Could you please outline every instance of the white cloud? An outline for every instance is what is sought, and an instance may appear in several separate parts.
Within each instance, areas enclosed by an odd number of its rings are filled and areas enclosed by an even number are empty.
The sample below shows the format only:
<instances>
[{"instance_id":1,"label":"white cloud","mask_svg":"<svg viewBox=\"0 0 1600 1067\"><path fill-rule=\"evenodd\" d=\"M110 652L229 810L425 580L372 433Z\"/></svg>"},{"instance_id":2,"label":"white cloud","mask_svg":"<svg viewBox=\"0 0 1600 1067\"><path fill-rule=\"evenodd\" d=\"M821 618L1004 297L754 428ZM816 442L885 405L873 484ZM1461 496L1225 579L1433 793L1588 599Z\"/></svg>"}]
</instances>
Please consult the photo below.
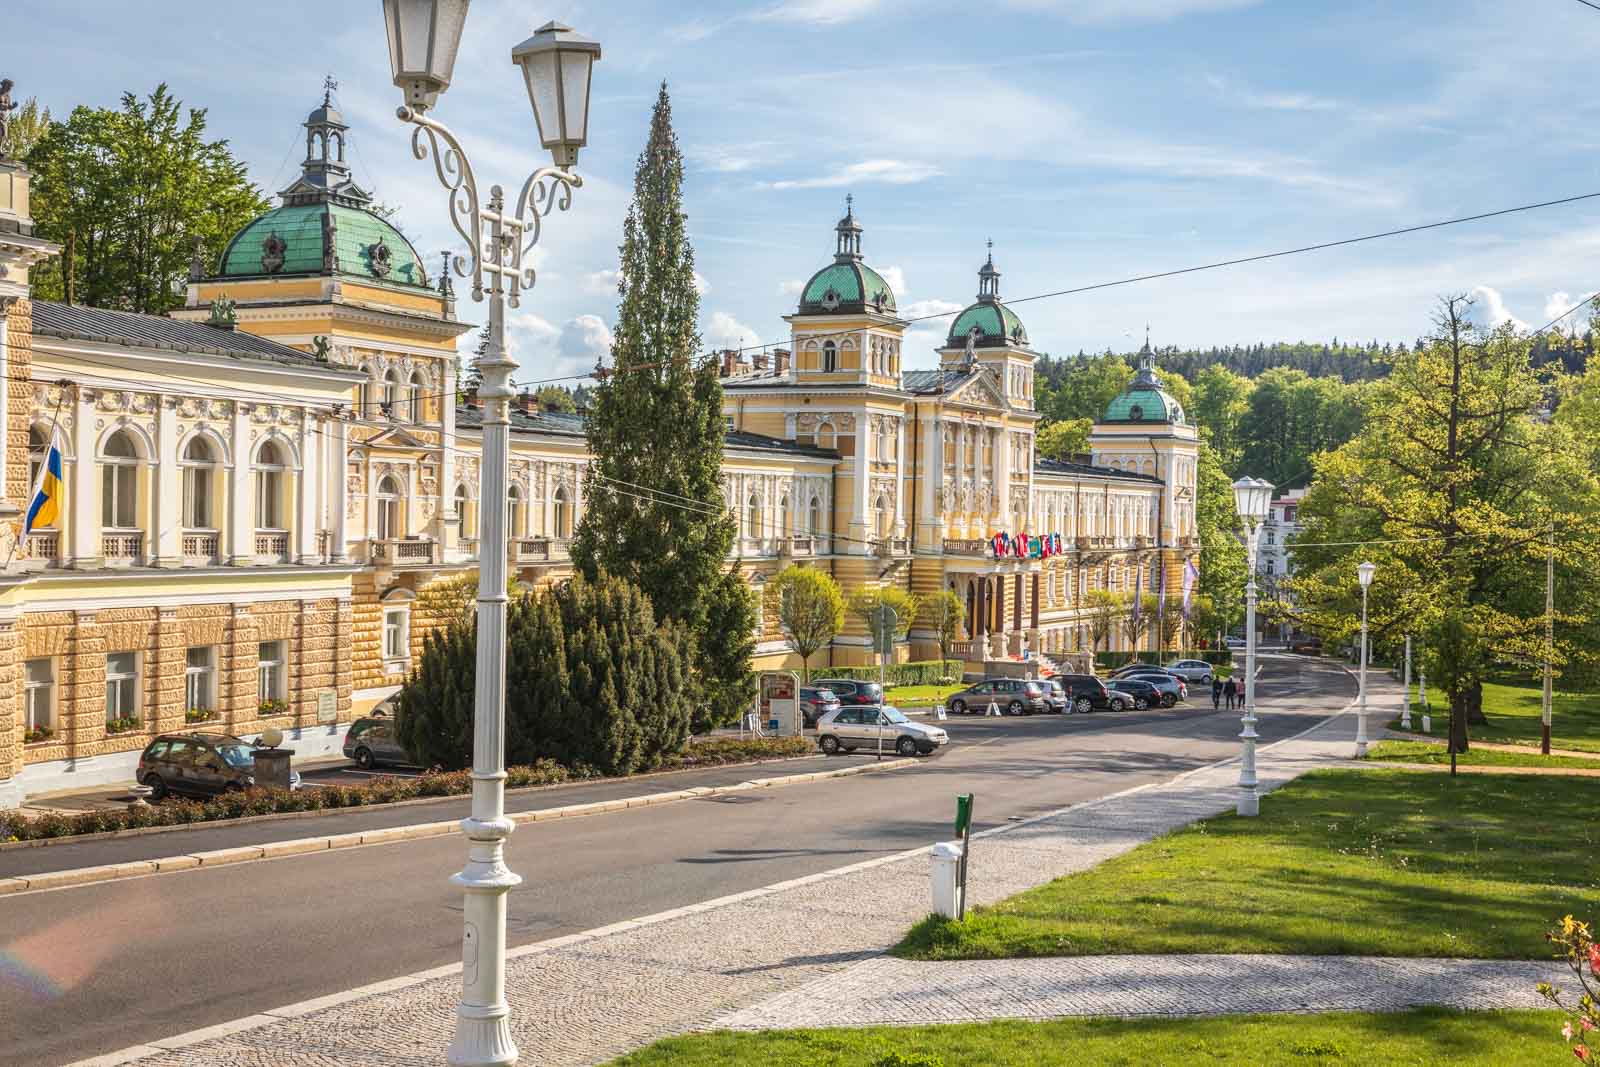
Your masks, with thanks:
<instances>
[{"instance_id":1,"label":"white cloud","mask_svg":"<svg viewBox=\"0 0 1600 1067\"><path fill-rule=\"evenodd\" d=\"M595 314L579 314L559 326L533 313L518 311L511 314L507 321L507 340L509 351L521 366L514 374L514 381L525 382L588 372L610 349L613 335L604 320Z\"/></svg>"},{"instance_id":2,"label":"white cloud","mask_svg":"<svg viewBox=\"0 0 1600 1067\"><path fill-rule=\"evenodd\" d=\"M777 288L778 296L789 297L799 296L803 289L805 283L801 280L788 280L780 282Z\"/></svg>"},{"instance_id":3,"label":"white cloud","mask_svg":"<svg viewBox=\"0 0 1600 1067\"><path fill-rule=\"evenodd\" d=\"M1006 6L1016 9L1060 12L1071 21L1082 24L1100 24L1142 21L1164 21L1192 14L1228 11L1256 5L1260 0L1008 0Z\"/></svg>"},{"instance_id":4,"label":"white cloud","mask_svg":"<svg viewBox=\"0 0 1600 1067\"><path fill-rule=\"evenodd\" d=\"M1564 315L1573 308L1574 299L1568 291L1557 291L1549 295L1546 300L1543 315L1544 319L1548 321Z\"/></svg>"},{"instance_id":5,"label":"white cloud","mask_svg":"<svg viewBox=\"0 0 1600 1067\"><path fill-rule=\"evenodd\" d=\"M1223 76L1214 74L1205 76L1206 83L1228 101L1256 109L1286 111L1311 111L1320 112L1340 110L1343 105L1337 100L1308 93L1293 91L1258 91Z\"/></svg>"},{"instance_id":6,"label":"white cloud","mask_svg":"<svg viewBox=\"0 0 1600 1067\"><path fill-rule=\"evenodd\" d=\"M583 281L583 288L586 293L597 295L616 295L621 271L609 269L603 269L585 275Z\"/></svg>"},{"instance_id":7,"label":"white cloud","mask_svg":"<svg viewBox=\"0 0 1600 1067\"><path fill-rule=\"evenodd\" d=\"M921 319L931 316L952 315L962 310L966 305L951 301L939 299L926 299L899 306L899 314L905 319Z\"/></svg>"},{"instance_id":8,"label":"white cloud","mask_svg":"<svg viewBox=\"0 0 1600 1067\"><path fill-rule=\"evenodd\" d=\"M761 344L761 339L757 330L740 322L730 314L720 311L712 313L702 333L703 342L707 348L718 350L742 348Z\"/></svg>"},{"instance_id":9,"label":"white cloud","mask_svg":"<svg viewBox=\"0 0 1600 1067\"><path fill-rule=\"evenodd\" d=\"M592 364L609 353L613 342L612 332L603 319L593 314L580 314L563 325L560 335L559 347L562 358Z\"/></svg>"},{"instance_id":10,"label":"white cloud","mask_svg":"<svg viewBox=\"0 0 1600 1067\"><path fill-rule=\"evenodd\" d=\"M779 190L841 187L865 184L911 184L927 180L942 174L939 169L930 164L912 160L874 159L851 164L835 172L811 178L781 180L769 183L768 187Z\"/></svg>"},{"instance_id":11,"label":"white cloud","mask_svg":"<svg viewBox=\"0 0 1600 1067\"><path fill-rule=\"evenodd\" d=\"M897 265L889 265L875 268L888 284L898 300L906 294L907 290L903 269Z\"/></svg>"},{"instance_id":12,"label":"white cloud","mask_svg":"<svg viewBox=\"0 0 1600 1067\"><path fill-rule=\"evenodd\" d=\"M697 271L693 271L693 285L698 295L703 296L712 290L709 281Z\"/></svg>"},{"instance_id":13,"label":"white cloud","mask_svg":"<svg viewBox=\"0 0 1600 1067\"><path fill-rule=\"evenodd\" d=\"M1510 321L1518 331L1528 329L1528 324L1514 316L1507 307L1500 291L1491 287L1480 285L1471 290L1470 295L1474 301L1470 314L1473 321L1488 328L1494 328Z\"/></svg>"},{"instance_id":14,"label":"white cloud","mask_svg":"<svg viewBox=\"0 0 1600 1067\"><path fill-rule=\"evenodd\" d=\"M788 0L788 2L775 5L756 15L756 19L830 26L859 20L875 13L884 6L883 0Z\"/></svg>"}]
</instances>

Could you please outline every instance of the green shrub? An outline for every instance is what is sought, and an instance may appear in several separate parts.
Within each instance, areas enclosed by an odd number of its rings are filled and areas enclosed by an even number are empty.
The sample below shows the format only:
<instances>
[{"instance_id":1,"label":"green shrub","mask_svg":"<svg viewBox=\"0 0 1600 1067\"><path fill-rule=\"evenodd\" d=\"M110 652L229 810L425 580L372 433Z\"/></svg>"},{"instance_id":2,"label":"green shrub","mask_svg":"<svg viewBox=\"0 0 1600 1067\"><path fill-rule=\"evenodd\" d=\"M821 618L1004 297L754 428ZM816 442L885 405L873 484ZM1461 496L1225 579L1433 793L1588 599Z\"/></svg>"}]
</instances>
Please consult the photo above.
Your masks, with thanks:
<instances>
[{"instance_id":1,"label":"green shrub","mask_svg":"<svg viewBox=\"0 0 1600 1067\"><path fill-rule=\"evenodd\" d=\"M906 685L930 685L947 684L961 680L964 666L960 660L934 660L885 665L883 675L885 684L889 686ZM820 668L812 673L818 676L854 680L877 681L879 677L878 667L842 667Z\"/></svg>"}]
</instances>

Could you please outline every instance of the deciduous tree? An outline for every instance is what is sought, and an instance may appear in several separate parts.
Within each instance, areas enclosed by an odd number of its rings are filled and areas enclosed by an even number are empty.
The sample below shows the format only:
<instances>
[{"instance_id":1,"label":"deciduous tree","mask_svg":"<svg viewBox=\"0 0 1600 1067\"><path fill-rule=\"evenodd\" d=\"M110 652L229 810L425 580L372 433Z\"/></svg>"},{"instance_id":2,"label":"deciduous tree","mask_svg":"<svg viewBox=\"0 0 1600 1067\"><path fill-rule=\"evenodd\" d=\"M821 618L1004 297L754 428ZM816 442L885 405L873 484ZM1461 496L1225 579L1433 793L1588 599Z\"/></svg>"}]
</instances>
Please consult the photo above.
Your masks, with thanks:
<instances>
[{"instance_id":1,"label":"deciduous tree","mask_svg":"<svg viewBox=\"0 0 1600 1067\"><path fill-rule=\"evenodd\" d=\"M844 599L839 587L831 576L815 568L791 565L779 573L771 583L776 600L780 625L802 658L803 679L809 685L809 661L815 653L828 646L844 625L845 609Z\"/></svg>"}]
</instances>

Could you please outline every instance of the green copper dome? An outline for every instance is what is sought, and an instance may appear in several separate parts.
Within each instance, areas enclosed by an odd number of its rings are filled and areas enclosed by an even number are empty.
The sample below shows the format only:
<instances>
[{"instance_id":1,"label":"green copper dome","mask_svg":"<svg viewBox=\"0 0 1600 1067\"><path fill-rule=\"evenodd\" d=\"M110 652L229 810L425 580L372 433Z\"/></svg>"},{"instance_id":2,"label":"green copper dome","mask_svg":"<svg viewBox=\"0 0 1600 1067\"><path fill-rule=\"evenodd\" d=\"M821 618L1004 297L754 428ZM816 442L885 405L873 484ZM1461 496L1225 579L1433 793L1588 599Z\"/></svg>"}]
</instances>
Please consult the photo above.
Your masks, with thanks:
<instances>
[{"instance_id":1,"label":"green copper dome","mask_svg":"<svg viewBox=\"0 0 1600 1067\"><path fill-rule=\"evenodd\" d=\"M952 347L964 346L972 329L976 326L981 332L975 347L1015 346L1026 347L1028 343L1026 331L1017 315L998 301L981 301L968 307L953 322L947 342Z\"/></svg>"},{"instance_id":2,"label":"green copper dome","mask_svg":"<svg viewBox=\"0 0 1600 1067\"><path fill-rule=\"evenodd\" d=\"M388 222L363 208L329 201L281 206L254 220L236 234L223 253L219 277L250 277L331 273L356 276L390 283L426 287L428 283L420 258L408 240Z\"/></svg>"},{"instance_id":3,"label":"green copper dome","mask_svg":"<svg viewBox=\"0 0 1600 1067\"><path fill-rule=\"evenodd\" d=\"M858 314L865 311L892 312L896 310L895 294L882 276L862 261L861 248L862 228L853 215L853 198L847 196L847 214L836 226L837 243L835 261L813 275L802 290L799 314Z\"/></svg>"},{"instance_id":4,"label":"green copper dome","mask_svg":"<svg viewBox=\"0 0 1600 1067\"><path fill-rule=\"evenodd\" d=\"M1107 409L1102 421L1108 423L1151 423L1187 425L1185 414L1180 404L1173 396L1162 389L1159 375L1155 369L1153 355L1147 342L1141 353L1140 368L1130 386L1113 400Z\"/></svg>"},{"instance_id":5,"label":"green copper dome","mask_svg":"<svg viewBox=\"0 0 1600 1067\"><path fill-rule=\"evenodd\" d=\"M371 195L353 182L346 160L348 128L338 110L333 107L330 92L305 121L306 153L300 177L280 193L283 205L250 222L233 237L224 252L216 278L233 278L340 274L406 286L427 287L428 279L414 247L396 228L370 210Z\"/></svg>"}]
</instances>

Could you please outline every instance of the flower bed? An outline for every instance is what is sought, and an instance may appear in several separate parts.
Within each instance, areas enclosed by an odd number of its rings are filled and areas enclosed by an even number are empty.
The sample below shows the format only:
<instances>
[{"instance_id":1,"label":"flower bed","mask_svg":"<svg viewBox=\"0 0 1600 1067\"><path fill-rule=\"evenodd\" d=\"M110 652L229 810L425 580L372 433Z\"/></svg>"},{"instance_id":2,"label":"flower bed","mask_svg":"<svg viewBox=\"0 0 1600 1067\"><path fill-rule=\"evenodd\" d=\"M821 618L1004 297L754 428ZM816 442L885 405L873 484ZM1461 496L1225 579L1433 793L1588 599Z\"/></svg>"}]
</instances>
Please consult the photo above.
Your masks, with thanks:
<instances>
[{"instance_id":1,"label":"flower bed","mask_svg":"<svg viewBox=\"0 0 1600 1067\"><path fill-rule=\"evenodd\" d=\"M47 727L39 726L24 730L24 743L39 743L51 740L54 736L54 731Z\"/></svg>"},{"instance_id":2,"label":"flower bed","mask_svg":"<svg viewBox=\"0 0 1600 1067\"><path fill-rule=\"evenodd\" d=\"M260 702L258 710L261 716L274 716L288 714L290 709L287 700L279 699L271 699Z\"/></svg>"},{"instance_id":3,"label":"flower bed","mask_svg":"<svg viewBox=\"0 0 1600 1067\"><path fill-rule=\"evenodd\" d=\"M209 709L197 709L188 709L185 713L185 722L189 724L208 722L216 719L218 716L216 711Z\"/></svg>"},{"instance_id":4,"label":"flower bed","mask_svg":"<svg viewBox=\"0 0 1600 1067\"><path fill-rule=\"evenodd\" d=\"M0 811L0 842L57 838L140 828L210 822L269 814L371 806L419 798L465 795L471 791L470 771L431 771L416 778L379 777L361 785L309 787L294 791L251 789L200 801L174 799L155 805L130 807L123 810L96 810L74 815L53 814L29 820L14 812ZM684 751L666 760L658 770L681 769L809 755L814 748L807 738L710 738L691 743ZM544 759L532 765L507 767L506 787L519 788L595 779L601 776L587 767L571 768Z\"/></svg>"},{"instance_id":5,"label":"flower bed","mask_svg":"<svg viewBox=\"0 0 1600 1067\"><path fill-rule=\"evenodd\" d=\"M107 722L106 731L108 735L118 734L137 729L141 724L140 718L125 716Z\"/></svg>"}]
</instances>

